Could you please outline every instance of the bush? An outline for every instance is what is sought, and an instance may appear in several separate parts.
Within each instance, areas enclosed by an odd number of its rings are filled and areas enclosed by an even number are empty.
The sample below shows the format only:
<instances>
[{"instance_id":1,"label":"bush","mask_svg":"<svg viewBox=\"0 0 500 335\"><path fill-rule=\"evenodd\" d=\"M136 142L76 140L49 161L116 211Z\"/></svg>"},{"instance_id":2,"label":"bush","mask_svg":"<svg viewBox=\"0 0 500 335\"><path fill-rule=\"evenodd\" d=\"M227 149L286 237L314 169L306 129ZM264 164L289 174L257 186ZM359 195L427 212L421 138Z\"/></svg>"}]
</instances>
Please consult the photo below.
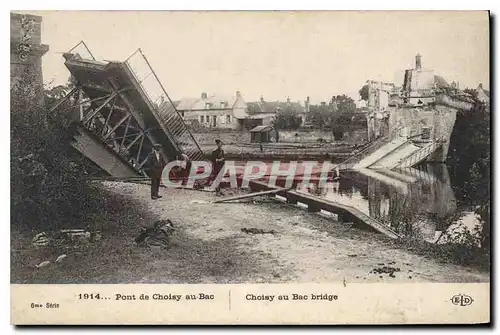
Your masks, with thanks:
<instances>
[{"instance_id":1,"label":"bush","mask_svg":"<svg viewBox=\"0 0 500 335\"><path fill-rule=\"evenodd\" d=\"M48 230L63 227L83 225L82 221L89 220L95 213L94 209L98 200L99 189L83 180L82 176L86 174L86 165L82 160L69 158L72 149L69 143L72 136L70 125L66 117L69 105L65 103L57 110L50 114L47 104L53 103L55 99L50 90L45 92L44 97L37 93L38 88L33 85L33 72L26 71L15 84L11 85L11 224L15 227L21 227L33 230Z\"/></svg>"},{"instance_id":2,"label":"bush","mask_svg":"<svg viewBox=\"0 0 500 335\"><path fill-rule=\"evenodd\" d=\"M458 203L465 205L473 206L476 214L480 216L482 226L480 231L476 232L474 237L481 246L484 252L489 256L491 243L491 199L490 195L491 171L491 154L490 131L491 113L490 106L478 101L473 90L464 90L471 93L475 101L473 110L458 112L456 122L450 140L448 159L453 184L457 185L456 190Z\"/></svg>"}]
</instances>

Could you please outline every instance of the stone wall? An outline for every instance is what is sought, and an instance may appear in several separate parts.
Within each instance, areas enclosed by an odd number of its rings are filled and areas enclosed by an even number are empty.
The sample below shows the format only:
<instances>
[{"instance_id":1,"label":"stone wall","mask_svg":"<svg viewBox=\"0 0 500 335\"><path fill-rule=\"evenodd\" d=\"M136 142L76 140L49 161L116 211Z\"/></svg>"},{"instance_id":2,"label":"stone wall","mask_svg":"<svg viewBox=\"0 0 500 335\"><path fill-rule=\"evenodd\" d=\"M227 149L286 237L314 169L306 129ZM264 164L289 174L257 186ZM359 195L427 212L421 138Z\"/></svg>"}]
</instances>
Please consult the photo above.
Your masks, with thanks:
<instances>
[{"instance_id":1,"label":"stone wall","mask_svg":"<svg viewBox=\"0 0 500 335\"><path fill-rule=\"evenodd\" d=\"M11 36L10 41L10 69L11 87L26 73L29 75L37 94L39 98L42 98L43 90L42 59L40 58L48 51L49 47L41 43L41 33L42 17L31 15L24 15L11 12L10 19Z\"/></svg>"},{"instance_id":2,"label":"stone wall","mask_svg":"<svg viewBox=\"0 0 500 335\"><path fill-rule=\"evenodd\" d=\"M214 145L216 139L220 139L227 144L250 143L251 136L249 131L242 130L242 131L219 130L200 129L192 131L193 137L195 138L199 145ZM279 143L311 143L316 144L319 138L322 138L327 141L332 141L333 137L331 131L324 131L316 130L308 131L300 129L298 130L279 130ZM366 129L359 129L345 135L345 137L342 142L353 144L365 143L367 140L367 133ZM300 136L295 136L296 133Z\"/></svg>"},{"instance_id":3,"label":"stone wall","mask_svg":"<svg viewBox=\"0 0 500 335\"><path fill-rule=\"evenodd\" d=\"M395 107L390 111L389 124L389 134L391 139L397 136L415 136L423 133L425 128L429 128L430 140L440 140L444 141L443 150L431 159L437 161L444 162L448 151L450 138L456 118L457 109L439 105L426 105L421 107ZM420 139L417 136L416 140Z\"/></svg>"},{"instance_id":4,"label":"stone wall","mask_svg":"<svg viewBox=\"0 0 500 335\"><path fill-rule=\"evenodd\" d=\"M195 138L199 145L211 145L215 146L215 140L218 139L222 140L225 144L244 143L250 143L250 133L247 131L229 131L217 130L207 131L198 130L196 131L192 131L193 137Z\"/></svg>"}]
</instances>

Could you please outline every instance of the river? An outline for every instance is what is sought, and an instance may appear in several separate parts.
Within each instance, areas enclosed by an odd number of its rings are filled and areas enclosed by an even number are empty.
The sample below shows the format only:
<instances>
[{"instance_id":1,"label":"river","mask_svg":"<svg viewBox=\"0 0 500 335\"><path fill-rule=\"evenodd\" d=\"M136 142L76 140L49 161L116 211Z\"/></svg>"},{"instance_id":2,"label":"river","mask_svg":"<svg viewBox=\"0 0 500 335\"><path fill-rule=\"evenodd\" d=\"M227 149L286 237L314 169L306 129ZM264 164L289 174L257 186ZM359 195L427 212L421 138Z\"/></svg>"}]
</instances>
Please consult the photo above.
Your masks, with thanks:
<instances>
[{"instance_id":1,"label":"river","mask_svg":"<svg viewBox=\"0 0 500 335\"><path fill-rule=\"evenodd\" d=\"M428 164L418 168L411 168L395 171L376 171L367 169L358 171L343 171L339 180L327 183L325 187L319 188L315 185L303 186L298 186L298 190L316 195L328 200L352 206L385 224L401 235L410 238L422 239L431 243L470 243L462 238L468 233L472 234L481 227L480 222L471 204L458 203L451 183L448 169L445 164Z\"/></svg>"}]
</instances>

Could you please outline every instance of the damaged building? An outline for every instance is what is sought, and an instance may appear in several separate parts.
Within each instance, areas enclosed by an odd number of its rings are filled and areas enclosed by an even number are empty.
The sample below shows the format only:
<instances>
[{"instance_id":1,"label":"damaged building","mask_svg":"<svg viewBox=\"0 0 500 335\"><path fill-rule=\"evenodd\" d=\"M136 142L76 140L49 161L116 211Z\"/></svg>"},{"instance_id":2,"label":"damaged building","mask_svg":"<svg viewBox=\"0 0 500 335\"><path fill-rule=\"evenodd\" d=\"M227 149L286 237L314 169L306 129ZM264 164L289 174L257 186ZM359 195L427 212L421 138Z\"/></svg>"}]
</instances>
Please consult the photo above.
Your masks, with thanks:
<instances>
[{"instance_id":1,"label":"damaged building","mask_svg":"<svg viewBox=\"0 0 500 335\"><path fill-rule=\"evenodd\" d=\"M474 101L470 95L460 90L457 83L449 84L444 78L436 74L434 70L426 69L422 67L422 56L417 54L415 58L415 68L404 70L404 78L401 84L368 81L369 93L367 121L369 140L386 137L390 140L398 138L411 139L414 144L421 145L433 143L435 148L422 160L428 161L445 162L448 151L450 138L456 118L457 112L461 110L470 110L473 106Z\"/></svg>"}]
</instances>

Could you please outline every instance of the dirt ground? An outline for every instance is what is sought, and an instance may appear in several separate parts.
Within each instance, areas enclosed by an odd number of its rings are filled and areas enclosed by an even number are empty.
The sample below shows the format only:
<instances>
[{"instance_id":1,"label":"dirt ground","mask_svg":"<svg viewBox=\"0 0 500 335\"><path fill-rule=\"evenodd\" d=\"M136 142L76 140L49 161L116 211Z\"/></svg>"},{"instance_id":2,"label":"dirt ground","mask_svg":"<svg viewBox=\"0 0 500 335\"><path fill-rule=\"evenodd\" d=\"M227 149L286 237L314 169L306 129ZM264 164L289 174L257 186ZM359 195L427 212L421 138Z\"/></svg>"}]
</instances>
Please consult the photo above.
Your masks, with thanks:
<instances>
[{"instance_id":1,"label":"dirt ground","mask_svg":"<svg viewBox=\"0 0 500 335\"><path fill-rule=\"evenodd\" d=\"M103 185L114 193L121 205L129 209L113 213L113 205L109 209L109 217L100 224L103 233L102 240L73 249L34 249L29 242L34 235L12 232L11 282L16 283L278 283L375 282L489 282L489 273L457 265L442 263L396 246L385 236L356 228L319 214L308 213L301 208L267 199L257 198L227 203L209 203L216 198L213 193L190 190L161 189L162 199L150 200L148 185L108 182ZM137 247L134 242L141 226L151 225L157 219L171 219L177 230L171 238L168 250L153 250ZM273 230L276 234L246 234L241 228L256 228L268 231ZM52 262L62 252L68 255L60 264ZM46 260L52 261L48 266L36 269L35 265ZM231 190L224 190L230 196Z\"/></svg>"}]
</instances>

